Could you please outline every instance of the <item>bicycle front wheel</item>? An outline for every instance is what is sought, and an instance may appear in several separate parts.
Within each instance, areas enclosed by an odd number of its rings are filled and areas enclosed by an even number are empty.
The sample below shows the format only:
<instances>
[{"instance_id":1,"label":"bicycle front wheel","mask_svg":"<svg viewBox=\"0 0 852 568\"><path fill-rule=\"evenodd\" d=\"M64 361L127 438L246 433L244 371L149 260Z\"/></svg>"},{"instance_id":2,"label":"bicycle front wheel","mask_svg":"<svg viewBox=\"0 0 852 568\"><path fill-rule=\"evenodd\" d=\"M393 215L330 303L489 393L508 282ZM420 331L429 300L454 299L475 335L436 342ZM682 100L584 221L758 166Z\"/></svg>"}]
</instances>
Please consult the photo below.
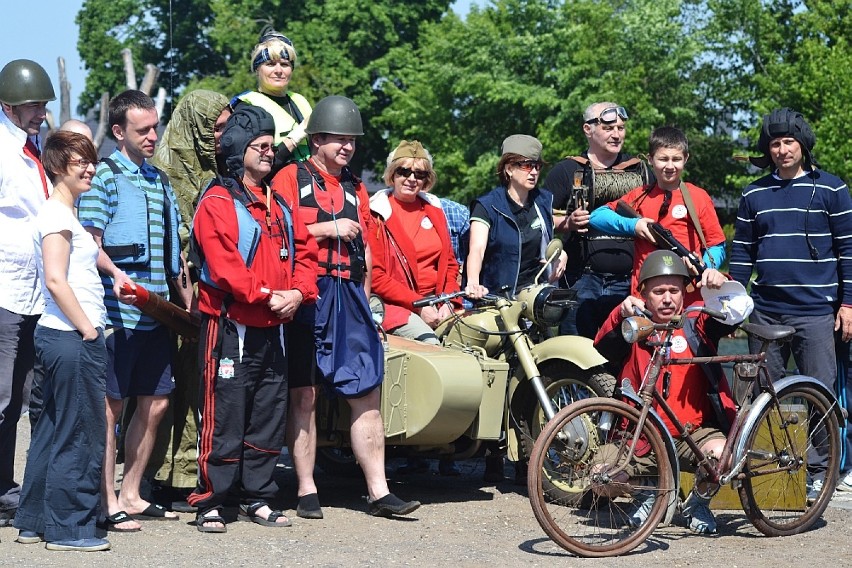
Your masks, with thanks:
<instances>
[{"instance_id":1,"label":"bicycle front wheel","mask_svg":"<svg viewBox=\"0 0 852 568\"><path fill-rule=\"evenodd\" d=\"M605 557L625 554L645 541L662 519L674 494L674 480L665 445L660 434L648 420L643 425L634 451L630 451L637 431L640 414L638 410L620 401L608 398L591 398L567 406L549 421L534 445L529 466L528 484L529 496L535 517L548 536L564 549L583 557ZM565 487L572 489L572 499L563 498Z\"/></svg>"},{"instance_id":2,"label":"bicycle front wheel","mask_svg":"<svg viewBox=\"0 0 852 568\"><path fill-rule=\"evenodd\" d=\"M821 516L828 505L837 482L840 453L839 422L831 402L813 386L792 384L777 394L778 403L773 402L763 408L754 428L746 436L746 462L744 470L745 477L739 489L739 496L745 512L752 524L762 533L768 536L786 536L800 533L811 527Z\"/></svg>"}]
</instances>

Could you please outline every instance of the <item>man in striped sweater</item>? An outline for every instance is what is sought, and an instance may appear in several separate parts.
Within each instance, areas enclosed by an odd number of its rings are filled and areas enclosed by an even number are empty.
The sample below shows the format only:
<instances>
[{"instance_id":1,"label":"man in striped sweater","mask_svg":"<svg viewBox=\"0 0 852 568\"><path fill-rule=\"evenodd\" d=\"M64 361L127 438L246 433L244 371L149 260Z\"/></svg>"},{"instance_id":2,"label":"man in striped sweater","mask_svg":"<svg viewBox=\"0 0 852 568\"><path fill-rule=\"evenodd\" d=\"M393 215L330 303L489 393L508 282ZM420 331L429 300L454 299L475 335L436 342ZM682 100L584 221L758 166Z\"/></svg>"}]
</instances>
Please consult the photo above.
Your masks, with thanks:
<instances>
[{"instance_id":1,"label":"man in striped sweater","mask_svg":"<svg viewBox=\"0 0 852 568\"><path fill-rule=\"evenodd\" d=\"M835 331L844 343L852 339L852 203L847 186L841 179L818 168L812 157L815 135L800 113L782 107L764 117L757 148L765 155L751 160L754 165L763 168L774 165L773 171L746 187L740 201L730 263L730 275L745 286L755 272L751 293L756 307L749 320L754 323L789 325L797 329L790 346L799 372L816 378L833 390L837 375L835 348ZM775 380L784 376L787 362L777 344L770 347L767 354L770 374ZM754 353L760 345L750 339L750 348Z\"/></svg>"}]
</instances>

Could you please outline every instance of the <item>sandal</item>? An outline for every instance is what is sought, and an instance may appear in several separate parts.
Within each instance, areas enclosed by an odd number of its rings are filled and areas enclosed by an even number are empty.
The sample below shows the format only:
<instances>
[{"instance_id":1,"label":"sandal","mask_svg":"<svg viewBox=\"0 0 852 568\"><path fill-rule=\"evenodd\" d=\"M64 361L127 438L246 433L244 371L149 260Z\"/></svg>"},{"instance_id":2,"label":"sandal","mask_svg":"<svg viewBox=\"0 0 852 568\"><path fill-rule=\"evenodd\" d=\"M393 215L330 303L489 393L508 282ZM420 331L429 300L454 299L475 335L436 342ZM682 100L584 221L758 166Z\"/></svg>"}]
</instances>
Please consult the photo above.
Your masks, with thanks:
<instances>
[{"instance_id":1,"label":"sandal","mask_svg":"<svg viewBox=\"0 0 852 568\"><path fill-rule=\"evenodd\" d=\"M196 525L198 531L204 533L223 533L227 532L227 528L225 520L220 514L210 514L209 510L207 513L203 514L199 513L196 517L194 524ZM205 526L205 523L216 523L222 526Z\"/></svg>"},{"instance_id":2,"label":"sandal","mask_svg":"<svg viewBox=\"0 0 852 568\"><path fill-rule=\"evenodd\" d=\"M266 519L257 515L258 510L268 505L267 502L259 501L246 505L247 504L240 505L238 517L240 521L247 521L255 523L265 527L287 527L292 525L290 519L285 516L281 510L272 510ZM282 518L286 520L283 522L275 522Z\"/></svg>"}]
</instances>

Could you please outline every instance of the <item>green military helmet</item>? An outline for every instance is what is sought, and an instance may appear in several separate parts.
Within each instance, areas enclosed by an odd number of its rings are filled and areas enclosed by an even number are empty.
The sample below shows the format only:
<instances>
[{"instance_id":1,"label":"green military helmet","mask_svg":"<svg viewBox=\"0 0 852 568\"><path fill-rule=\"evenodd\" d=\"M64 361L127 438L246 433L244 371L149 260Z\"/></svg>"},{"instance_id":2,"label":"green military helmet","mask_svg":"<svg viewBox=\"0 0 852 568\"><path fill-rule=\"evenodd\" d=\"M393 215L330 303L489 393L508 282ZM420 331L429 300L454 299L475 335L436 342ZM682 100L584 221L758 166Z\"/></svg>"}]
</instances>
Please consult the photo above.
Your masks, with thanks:
<instances>
[{"instance_id":1,"label":"green military helmet","mask_svg":"<svg viewBox=\"0 0 852 568\"><path fill-rule=\"evenodd\" d=\"M35 62L27 59L17 59L6 64L0 72L0 101L13 106L34 102L43 102L54 101L56 98L54 89L47 73L42 66Z\"/></svg>"},{"instance_id":2,"label":"green military helmet","mask_svg":"<svg viewBox=\"0 0 852 568\"><path fill-rule=\"evenodd\" d=\"M645 281L651 278L659 276L668 276L672 275L681 276L688 281L691 277L685 265L680 257L672 251L666 250L657 250L647 256L640 269L638 285L641 290Z\"/></svg>"},{"instance_id":3,"label":"green military helmet","mask_svg":"<svg viewBox=\"0 0 852 568\"><path fill-rule=\"evenodd\" d=\"M341 96L334 95L323 98L316 104L309 119L306 132L311 135L322 133L359 136L364 134L361 116L357 106L351 99Z\"/></svg>"}]
</instances>

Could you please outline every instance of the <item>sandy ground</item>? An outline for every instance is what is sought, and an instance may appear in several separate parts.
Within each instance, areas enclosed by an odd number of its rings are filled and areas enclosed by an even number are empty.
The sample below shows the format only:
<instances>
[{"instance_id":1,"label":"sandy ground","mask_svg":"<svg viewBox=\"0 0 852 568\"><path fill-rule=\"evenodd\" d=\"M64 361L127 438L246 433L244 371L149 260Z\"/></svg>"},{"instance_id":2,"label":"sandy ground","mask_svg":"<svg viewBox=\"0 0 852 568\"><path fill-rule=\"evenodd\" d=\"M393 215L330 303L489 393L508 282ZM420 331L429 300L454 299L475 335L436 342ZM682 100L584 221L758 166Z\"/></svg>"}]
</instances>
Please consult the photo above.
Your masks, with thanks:
<instances>
[{"instance_id":1,"label":"sandy ground","mask_svg":"<svg viewBox=\"0 0 852 568\"><path fill-rule=\"evenodd\" d=\"M179 522L145 522L142 533L125 534L110 533L111 551L94 553L50 552L41 545L22 545L13 541L17 533L13 528L0 528L0 563L4 566L250 566L545 566L582 564L594 567L661 566L674 567L699 566L735 568L740 567L817 566L836 567L852 565L852 494L837 493L822 522L807 534L784 538L768 538L759 534L740 511L717 512L721 533L715 537L694 536L683 526L660 527L646 543L627 557L581 561L559 548L546 537L532 515L525 488L516 486L509 480L496 486L482 483L483 459L461 462L462 475L453 479L430 473L402 476L393 473L401 461L392 459L387 466L392 490L403 498L418 498L424 505L410 517L395 519L374 518L366 514L363 480L333 479L319 472L317 476L325 519L312 521L295 518L294 475L287 466L279 469L285 504L294 520L290 528L267 528L244 522L230 523L226 534L201 534L188 524L195 516L183 513ZM17 468L22 473L29 440L26 418L20 422Z\"/></svg>"}]
</instances>

